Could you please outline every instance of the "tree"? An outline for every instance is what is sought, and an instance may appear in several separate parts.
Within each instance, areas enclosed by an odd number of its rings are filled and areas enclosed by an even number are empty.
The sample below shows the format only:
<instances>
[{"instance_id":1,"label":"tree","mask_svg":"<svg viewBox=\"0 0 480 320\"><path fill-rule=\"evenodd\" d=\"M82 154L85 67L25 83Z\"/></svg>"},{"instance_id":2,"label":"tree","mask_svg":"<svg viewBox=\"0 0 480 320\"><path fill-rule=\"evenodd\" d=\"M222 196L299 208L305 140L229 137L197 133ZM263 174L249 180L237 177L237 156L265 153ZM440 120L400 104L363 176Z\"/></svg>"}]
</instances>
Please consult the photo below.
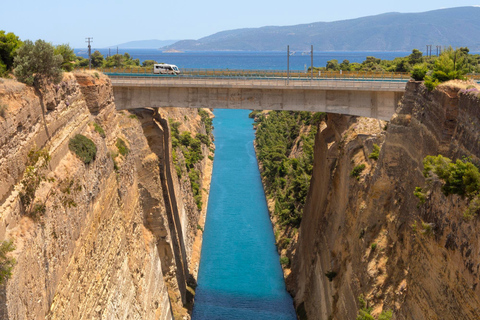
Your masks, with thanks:
<instances>
[{"instance_id":1,"label":"tree","mask_svg":"<svg viewBox=\"0 0 480 320\"><path fill-rule=\"evenodd\" d=\"M119 54L117 54L107 57L106 62L105 60L104 66L108 68L109 67L123 67L124 61L124 56L123 56Z\"/></svg>"},{"instance_id":2,"label":"tree","mask_svg":"<svg viewBox=\"0 0 480 320\"><path fill-rule=\"evenodd\" d=\"M79 67L88 67L89 65L89 60L80 56L76 56L76 65Z\"/></svg>"},{"instance_id":3,"label":"tree","mask_svg":"<svg viewBox=\"0 0 480 320\"><path fill-rule=\"evenodd\" d=\"M61 65L61 68L65 71L69 72L73 70L76 57L73 50L69 45L70 44L63 44L55 47L54 52L55 55L61 55L63 59L63 61Z\"/></svg>"},{"instance_id":4,"label":"tree","mask_svg":"<svg viewBox=\"0 0 480 320\"><path fill-rule=\"evenodd\" d=\"M103 65L105 60L102 54L97 50L91 55L91 61L92 67L96 68L104 66Z\"/></svg>"},{"instance_id":5,"label":"tree","mask_svg":"<svg viewBox=\"0 0 480 320\"><path fill-rule=\"evenodd\" d=\"M0 30L0 77L13 67L15 52L22 44L18 36L11 32L6 34L4 30Z\"/></svg>"},{"instance_id":6,"label":"tree","mask_svg":"<svg viewBox=\"0 0 480 320\"><path fill-rule=\"evenodd\" d=\"M414 64L422 63L423 61L423 53L417 49L413 49L411 54L408 56L408 60L411 65L416 65Z\"/></svg>"},{"instance_id":7,"label":"tree","mask_svg":"<svg viewBox=\"0 0 480 320\"><path fill-rule=\"evenodd\" d=\"M435 62L431 76L425 76L425 84L429 90L432 90L439 84L446 81L456 79L463 79L468 70L467 61L467 56L465 53L465 49L458 49L454 50L451 46L448 49L442 52Z\"/></svg>"},{"instance_id":8,"label":"tree","mask_svg":"<svg viewBox=\"0 0 480 320\"><path fill-rule=\"evenodd\" d=\"M6 280L10 278L12 274L12 270L16 262L14 258L10 258L6 255L15 250L15 248L12 241L3 241L0 245L0 285L2 285Z\"/></svg>"},{"instance_id":9,"label":"tree","mask_svg":"<svg viewBox=\"0 0 480 320\"><path fill-rule=\"evenodd\" d=\"M339 69L345 71L349 71L350 69L350 64L349 60L346 60L346 59L339 65Z\"/></svg>"},{"instance_id":10,"label":"tree","mask_svg":"<svg viewBox=\"0 0 480 320\"><path fill-rule=\"evenodd\" d=\"M154 64L158 64L158 62L154 60L144 60L142 64L143 67L150 67L154 65Z\"/></svg>"},{"instance_id":11,"label":"tree","mask_svg":"<svg viewBox=\"0 0 480 320\"><path fill-rule=\"evenodd\" d=\"M334 59L333 60L327 61L326 68L326 70L331 70L336 71L340 70L339 67L338 60Z\"/></svg>"},{"instance_id":12,"label":"tree","mask_svg":"<svg viewBox=\"0 0 480 320\"><path fill-rule=\"evenodd\" d=\"M14 60L15 69L14 73L18 81L25 83L29 85L34 85L37 89L46 82L51 82L58 83L61 81L63 72L62 71L61 66L63 59L61 55L55 55L53 46L43 40L38 40L34 43L28 39L17 51L17 54Z\"/></svg>"}]
</instances>

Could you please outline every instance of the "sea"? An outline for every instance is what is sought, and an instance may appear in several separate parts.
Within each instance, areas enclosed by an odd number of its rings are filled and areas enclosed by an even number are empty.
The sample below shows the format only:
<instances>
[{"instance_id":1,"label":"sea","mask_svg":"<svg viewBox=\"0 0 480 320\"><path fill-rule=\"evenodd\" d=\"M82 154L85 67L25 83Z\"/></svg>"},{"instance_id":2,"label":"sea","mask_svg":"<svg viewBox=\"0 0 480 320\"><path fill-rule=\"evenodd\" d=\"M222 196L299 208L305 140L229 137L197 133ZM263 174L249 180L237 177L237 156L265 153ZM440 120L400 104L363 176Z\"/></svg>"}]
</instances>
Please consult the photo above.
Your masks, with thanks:
<instances>
[{"instance_id":1,"label":"sea","mask_svg":"<svg viewBox=\"0 0 480 320\"><path fill-rule=\"evenodd\" d=\"M287 70L287 51L283 52L277 51L197 51L175 52L165 52L155 49L118 49L119 54L127 53L134 59L139 59L141 63L145 60L154 60L160 63L165 63L177 65L180 69L184 68L205 69L223 69L246 70ZM361 63L369 56L388 60L392 60L397 57L403 57L408 55L412 52L405 52L397 51L393 52L343 51L313 51L313 65L316 67L324 67L329 60L336 59L340 63L344 60ZM306 52L291 51L289 58L289 66L290 70L306 70L311 64L311 60L310 51ZM92 49L92 53L97 50L106 57L117 53L116 49ZM87 49L75 49L74 53L87 59L88 55Z\"/></svg>"}]
</instances>

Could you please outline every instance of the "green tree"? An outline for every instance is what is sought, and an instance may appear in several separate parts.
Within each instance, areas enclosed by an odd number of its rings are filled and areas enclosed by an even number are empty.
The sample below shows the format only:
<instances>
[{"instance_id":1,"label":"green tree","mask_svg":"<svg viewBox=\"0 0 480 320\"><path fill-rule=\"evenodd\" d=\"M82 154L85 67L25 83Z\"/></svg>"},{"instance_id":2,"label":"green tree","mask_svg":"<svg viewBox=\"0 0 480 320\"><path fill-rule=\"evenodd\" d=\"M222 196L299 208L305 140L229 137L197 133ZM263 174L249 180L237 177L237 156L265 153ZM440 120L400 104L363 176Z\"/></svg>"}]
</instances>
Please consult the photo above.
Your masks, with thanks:
<instances>
[{"instance_id":1,"label":"green tree","mask_svg":"<svg viewBox=\"0 0 480 320\"><path fill-rule=\"evenodd\" d=\"M465 54L465 49L458 49L454 50L451 46L448 49L441 53L439 57L435 61L432 74L431 76L425 76L425 84L431 91L439 84L443 82L455 79L463 79L468 70L467 61L467 54Z\"/></svg>"},{"instance_id":2,"label":"green tree","mask_svg":"<svg viewBox=\"0 0 480 320\"><path fill-rule=\"evenodd\" d=\"M105 61L104 66L109 68L114 67L123 67L124 65L124 56L119 54L114 54L116 55L109 56Z\"/></svg>"},{"instance_id":3,"label":"green tree","mask_svg":"<svg viewBox=\"0 0 480 320\"><path fill-rule=\"evenodd\" d=\"M53 46L43 40L38 40L34 43L27 39L24 44L17 50L17 54L14 60L14 64L15 68L14 73L18 81L25 83L29 85L34 85L37 89L46 82L60 83L63 73L61 67L63 60L62 55L55 55Z\"/></svg>"},{"instance_id":4,"label":"green tree","mask_svg":"<svg viewBox=\"0 0 480 320\"><path fill-rule=\"evenodd\" d=\"M3 241L0 245L0 285L4 284L6 280L10 278L12 274L12 270L16 262L14 258L11 258L7 256L8 253L13 251L16 249L15 248L12 241Z\"/></svg>"},{"instance_id":5,"label":"green tree","mask_svg":"<svg viewBox=\"0 0 480 320\"><path fill-rule=\"evenodd\" d=\"M412 65L413 65L424 62L423 61L423 53L417 49L413 49L411 54L408 57L408 62Z\"/></svg>"},{"instance_id":6,"label":"green tree","mask_svg":"<svg viewBox=\"0 0 480 320\"><path fill-rule=\"evenodd\" d=\"M61 66L61 68L65 71L69 72L73 70L75 61L76 59L76 55L74 54L74 50L68 45L70 44L63 44L55 47L54 52L55 55L61 55L63 59Z\"/></svg>"},{"instance_id":7,"label":"green tree","mask_svg":"<svg viewBox=\"0 0 480 320\"><path fill-rule=\"evenodd\" d=\"M339 67L338 60L334 59L333 60L327 61L326 68L326 70L331 70L335 71L340 70Z\"/></svg>"},{"instance_id":8,"label":"green tree","mask_svg":"<svg viewBox=\"0 0 480 320\"><path fill-rule=\"evenodd\" d=\"M89 60L80 56L76 56L76 65L79 67L88 67L89 65Z\"/></svg>"},{"instance_id":9,"label":"green tree","mask_svg":"<svg viewBox=\"0 0 480 320\"><path fill-rule=\"evenodd\" d=\"M349 71L350 69L350 64L349 60L346 60L346 59L339 65L339 69L345 71Z\"/></svg>"},{"instance_id":10,"label":"green tree","mask_svg":"<svg viewBox=\"0 0 480 320\"><path fill-rule=\"evenodd\" d=\"M145 67L151 67L155 64L158 64L158 62L154 60L145 60L144 62L143 60L142 66Z\"/></svg>"},{"instance_id":11,"label":"green tree","mask_svg":"<svg viewBox=\"0 0 480 320\"><path fill-rule=\"evenodd\" d=\"M140 62L139 59L133 59L128 53L124 53L124 66L132 67L133 66L140 66Z\"/></svg>"},{"instance_id":12,"label":"green tree","mask_svg":"<svg viewBox=\"0 0 480 320\"><path fill-rule=\"evenodd\" d=\"M13 67L14 58L16 51L22 44L18 36L13 33L6 33L2 30L0 30L0 76L4 75L5 73Z\"/></svg>"},{"instance_id":13,"label":"green tree","mask_svg":"<svg viewBox=\"0 0 480 320\"><path fill-rule=\"evenodd\" d=\"M92 67L97 68L102 67L104 63L105 60L103 55L97 50L93 52L91 56L91 63ZM88 59L87 60L88 62Z\"/></svg>"}]
</instances>

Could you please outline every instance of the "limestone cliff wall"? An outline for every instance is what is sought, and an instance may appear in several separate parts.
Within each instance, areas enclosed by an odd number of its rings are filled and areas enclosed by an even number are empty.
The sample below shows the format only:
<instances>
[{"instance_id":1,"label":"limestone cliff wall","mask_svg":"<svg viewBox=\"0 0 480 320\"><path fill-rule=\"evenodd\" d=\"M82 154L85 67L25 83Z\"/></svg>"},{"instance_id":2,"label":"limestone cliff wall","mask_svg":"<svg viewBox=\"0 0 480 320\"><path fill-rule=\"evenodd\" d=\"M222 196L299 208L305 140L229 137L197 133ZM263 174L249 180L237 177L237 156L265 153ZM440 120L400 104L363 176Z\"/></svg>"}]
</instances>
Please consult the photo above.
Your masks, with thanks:
<instances>
[{"instance_id":1,"label":"limestone cliff wall","mask_svg":"<svg viewBox=\"0 0 480 320\"><path fill-rule=\"evenodd\" d=\"M387 309L394 311L393 319L480 319L479 262L479 218L467 221L462 218L468 201L456 195L445 196L440 189L440 183L435 184L423 206L413 194L415 187L425 185L422 162L425 156L441 154L454 159L469 156L477 163L480 156L479 141L480 99L475 95L462 93L458 84L444 85L429 93L421 83L410 82L399 109L385 131L382 124L369 123L364 119L329 114L327 127L317 134L315 146L315 159L313 175L302 222L289 287L294 296L300 319L355 319L359 308L358 296L363 295L374 316ZM374 142L381 146L379 160L368 159ZM366 167L357 178L351 176L352 168L363 163Z\"/></svg>"},{"instance_id":2,"label":"limestone cliff wall","mask_svg":"<svg viewBox=\"0 0 480 320\"><path fill-rule=\"evenodd\" d=\"M66 75L59 85L49 87L40 92L12 80L3 80L0 84L0 103L9 107L0 120L0 240L12 239L16 247L13 255L17 261L12 277L0 290L0 319L105 319L120 318L143 319L175 319L187 318L186 283L189 272L188 266L195 234L188 233L190 223L196 226L201 214L199 210L187 216L182 210L168 211L170 198L182 205L185 212L196 206L188 193L182 191L178 180L171 180L169 188L165 190L164 178L170 176L164 170L165 162L170 162L168 151L168 111L161 113L144 110L135 115L116 111L110 81L102 75L78 73ZM36 199L45 202L45 212L34 218L25 214L19 195L28 152L39 148L45 148L51 156L46 176L55 180L42 183L36 193ZM86 166L68 147L68 141L79 132L94 141L97 151L95 160ZM180 111L190 116L181 118L184 125L202 129L195 110ZM120 154L116 144L119 138L126 142L129 152L125 155ZM162 123L153 131L144 123ZM156 138L160 141L160 153L152 143ZM94 122L104 129L104 135L95 130ZM71 185L67 192L63 187L66 183ZM207 165L206 161L198 166L202 169Z\"/></svg>"}]
</instances>

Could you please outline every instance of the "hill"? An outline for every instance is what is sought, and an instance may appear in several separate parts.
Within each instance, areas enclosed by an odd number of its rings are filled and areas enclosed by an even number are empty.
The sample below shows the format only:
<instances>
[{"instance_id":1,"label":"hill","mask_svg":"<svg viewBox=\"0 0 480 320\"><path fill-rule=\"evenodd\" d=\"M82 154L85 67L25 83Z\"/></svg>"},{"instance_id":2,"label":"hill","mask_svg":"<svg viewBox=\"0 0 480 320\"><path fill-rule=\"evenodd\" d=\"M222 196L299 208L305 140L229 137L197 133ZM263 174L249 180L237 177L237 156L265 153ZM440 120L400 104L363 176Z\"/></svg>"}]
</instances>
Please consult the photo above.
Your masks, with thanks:
<instances>
[{"instance_id":1,"label":"hill","mask_svg":"<svg viewBox=\"0 0 480 320\"><path fill-rule=\"evenodd\" d=\"M269 26L258 28L249 28L224 31L196 40L182 40L166 47L166 49L189 50L284 50L288 44L292 50L309 50L312 43L315 50L332 51L408 51L414 48L424 49L426 44L432 44L434 49L436 45L459 47L468 46L471 51L480 51L480 7L459 7L418 13L388 13L354 19L331 22L319 22L290 26Z\"/></svg>"},{"instance_id":2,"label":"hill","mask_svg":"<svg viewBox=\"0 0 480 320\"><path fill-rule=\"evenodd\" d=\"M152 49L156 49L173 44L174 43L179 41L177 40L139 40L137 41L132 41L120 44L114 46L110 46L110 48L127 48Z\"/></svg>"}]
</instances>

